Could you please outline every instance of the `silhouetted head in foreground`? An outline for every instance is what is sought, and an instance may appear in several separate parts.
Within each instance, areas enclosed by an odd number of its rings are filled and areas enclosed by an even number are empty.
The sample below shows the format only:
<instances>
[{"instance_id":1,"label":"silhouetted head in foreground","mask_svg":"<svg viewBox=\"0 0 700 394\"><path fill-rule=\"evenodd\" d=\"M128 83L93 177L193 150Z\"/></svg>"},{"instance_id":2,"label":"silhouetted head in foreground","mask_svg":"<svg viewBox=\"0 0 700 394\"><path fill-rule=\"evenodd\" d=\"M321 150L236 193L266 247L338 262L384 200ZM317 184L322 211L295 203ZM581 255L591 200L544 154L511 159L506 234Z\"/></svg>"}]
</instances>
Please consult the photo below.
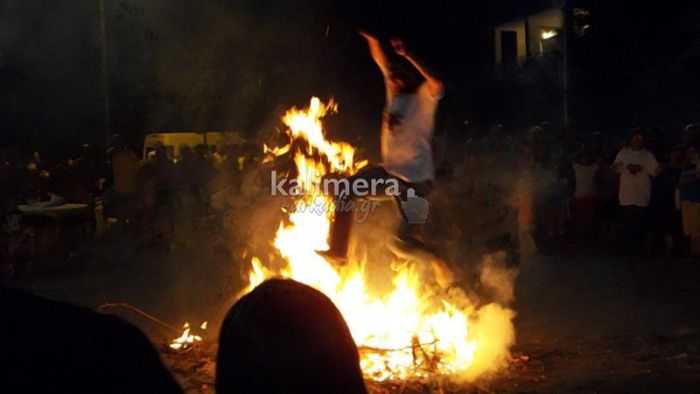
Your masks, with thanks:
<instances>
[{"instance_id":1,"label":"silhouetted head in foreground","mask_svg":"<svg viewBox=\"0 0 700 394\"><path fill-rule=\"evenodd\" d=\"M115 393L182 393L181 389L162 363L156 350L145 335L133 325L115 316L98 313L87 308L49 299L22 290L8 289L0 287L0 315L4 321L0 325L0 335L4 339L0 353L0 363L5 366L0 369L1 393L70 393L74 394Z\"/></svg>"},{"instance_id":2,"label":"silhouetted head in foreground","mask_svg":"<svg viewBox=\"0 0 700 394\"><path fill-rule=\"evenodd\" d=\"M218 394L239 393L366 393L360 368L357 348L341 315L330 299L313 288L291 280L274 279L265 282L237 302L229 311L222 325L216 367L216 390Z\"/></svg>"}]
</instances>

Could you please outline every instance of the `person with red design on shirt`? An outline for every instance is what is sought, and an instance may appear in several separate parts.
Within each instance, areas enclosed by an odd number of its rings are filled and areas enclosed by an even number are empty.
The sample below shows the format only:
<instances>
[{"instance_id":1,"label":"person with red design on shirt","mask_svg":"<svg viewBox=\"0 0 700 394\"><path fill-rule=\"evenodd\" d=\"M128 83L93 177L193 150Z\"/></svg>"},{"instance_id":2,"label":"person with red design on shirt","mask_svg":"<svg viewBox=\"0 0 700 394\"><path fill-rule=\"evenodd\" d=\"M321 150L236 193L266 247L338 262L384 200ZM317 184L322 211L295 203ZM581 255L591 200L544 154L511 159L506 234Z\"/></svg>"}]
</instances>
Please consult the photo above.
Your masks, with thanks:
<instances>
[{"instance_id":1,"label":"person with red design on shirt","mask_svg":"<svg viewBox=\"0 0 700 394\"><path fill-rule=\"evenodd\" d=\"M621 149L614 160L613 167L620 175L619 192L619 203L623 211L624 224L623 228L626 245L630 250L639 252L648 248L647 232L647 208L650 201L652 184L650 179L659 173L660 167L654 155L644 147L644 139L640 130L636 129L631 137L629 146Z\"/></svg>"}]
</instances>

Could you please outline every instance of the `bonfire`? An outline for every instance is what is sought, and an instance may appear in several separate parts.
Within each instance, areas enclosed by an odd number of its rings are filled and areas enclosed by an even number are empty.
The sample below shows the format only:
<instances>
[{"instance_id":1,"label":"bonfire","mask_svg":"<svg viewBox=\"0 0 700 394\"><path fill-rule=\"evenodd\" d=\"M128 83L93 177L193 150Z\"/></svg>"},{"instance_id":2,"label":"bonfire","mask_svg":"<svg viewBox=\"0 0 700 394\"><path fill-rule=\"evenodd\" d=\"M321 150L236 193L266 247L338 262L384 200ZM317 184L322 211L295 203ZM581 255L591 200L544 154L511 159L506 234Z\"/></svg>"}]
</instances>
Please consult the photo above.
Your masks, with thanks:
<instances>
[{"instance_id":1,"label":"bonfire","mask_svg":"<svg viewBox=\"0 0 700 394\"><path fill-rule=\"evenodd\" d=\"M248 285L239 296L246 294L267 279L275 277L289 278L316 288L330 298L341 312L360 351L361 367L366 378L377 381L423 379L439 376L458 381L472 381L485 373L496 371L508 362L510 346L514 343L513 311L497 303L478 304L469 298L463 290L439 279L451 277L444 264L438 264L429 257L394 256L393 261L373 261L372 247L360 255L351 256L347 265L339 267L324 259L318 252L328 249L327 239L333 215L333 198L319 186L325 177L349 177L368 163L356 159L355 149L348 143L328 141L324 132L323 118L337 111L338 107L332 100L326 104L314 96L306 109L291 108L283 117L289 142L286 146L263 147L268 157L289 155L295 167L291 173L300 189L293 197L293 204L284 208L286 218L279 223L272 245L285 264L281 267L256 256L249 256ZM391 282L377 287L376 278L367 274L369 263L384 265L392 270ZM172 348L198 341L188 330Z\"/></svg>"}]
</instances>

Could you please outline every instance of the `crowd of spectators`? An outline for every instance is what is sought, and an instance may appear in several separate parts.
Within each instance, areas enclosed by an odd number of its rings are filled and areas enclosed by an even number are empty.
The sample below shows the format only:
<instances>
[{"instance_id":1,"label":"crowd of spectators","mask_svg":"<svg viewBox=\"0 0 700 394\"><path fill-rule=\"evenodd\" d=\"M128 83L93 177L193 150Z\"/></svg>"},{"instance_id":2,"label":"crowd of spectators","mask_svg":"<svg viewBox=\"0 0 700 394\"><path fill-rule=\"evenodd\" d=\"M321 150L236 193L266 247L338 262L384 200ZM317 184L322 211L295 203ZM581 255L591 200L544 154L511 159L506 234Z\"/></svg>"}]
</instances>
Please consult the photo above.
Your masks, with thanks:
<instances>
[{"instance_id":1,"label":"crowd of spectators","mask_svg":"<svg viewBox=\"0 0 700 394\"><path fill-rule=\"evenodd\" d=\"M108 152L111 179L106 180L109 186L104 192L105 215L111 217L118 226L137 230L146 243L164 237L172 247L178 242L186 242L186 235L175 240L176 222L185 220L186 227L216 211L227 208L227 197L238 195L244 179L259 160L259 150L252 144L233 145L220 147L181 145L176 153L157 143L144 160L138 158L132 150L117 136Z\"/></svg>"},{"instance_id":2,"label":"crowd of spectators","mask_svg":"<svg viewBox=\"0 0 700 394\"><path fill-rule=\"evenodd\" d=\"M598 132L587 135L570 131L558 132L543 124L519 133L496 126L486 130L469 130L462 144L451 144L452 158L438 147L437 152L445 158L441 172L459 180L503 185L512 195L512 204L517 212L518 232L529 236L537 251L564 239L585 239L605 242L617 252L639 254L666 254L687 258L700 256L700 175L697 148L700 143L700 128L691 124L681 131L638 128L624 134ZM177 238L177 221L189 228L195 222L227 208L227 198L260 186L261 149L252 144L212 147L203 145L179 147L176 158L164 145L157 145L142 159L115 134L107 151L99 151L86 144L70 157L47 163L39 151L24 159L18 149L5 149L0 152L0 211L3 221L3 255L12 254L12 234L22 231L24 218L18 210L20 206L59 206L66 202L85 205L84 218L97 229L113 226L139 236L141 242L151 244L164 240L172 247L187 240L187 235ZM521 235L517 248L527 248Z\"/></svg>"},{"instance_id":3,"label":"crowd of spectators","mask_svg":"<svg viewBox=\"0 0 700 394\"><path fill-rule=\"evenodd\" d=\"M528 129L525 133L507 131L498 125L485 132L471 132L466 142L457 148L460 165L449 164L445 167L456 167L467 178L480 178L484 182L507 184L513 191L518 212L519 231L529 233L538 247L543 248L562 239L580 239L602 241L620 253L643 254L666 254L681 257L694 257L700 255L700 176L697 148L700 141L700 127L690 124L681 131L636 128L626 133L603 133L582 134L570 131L556 132L545 124Z\"/></svg>"},{"instance_id":4,"label":"crowd of spectators","mask_svg":"<svg viewBox=\"0 0 700 394\"><path fill-rule=\"evenodd\" d=\"M176 220L195 221L209 216L214 208L224 208L227 200L221 196L237 194L247 172L259 157L259 150L251 144L244 144L215 147L200 145L190 147L185 145L178 147L176 156L162 144L156 144L143 159L128 146L120 135L114 135L107 151L95 149L87 144L81 146L78 152L64 159L44 161L41 152L34 152L28 159L17 149L0 150L0 217L2 221L2 255L10 260L16 250L33 243L25 241L29 237L37 238L37 232L55 225L55 221L42 217L40 208L60 207L67 203L84 208L71 217L89 224L89 231L99 231L112 226L119 231L137 235L141 243L152 244L165 240L171 248L178 242L186 242L186 235L175 240ZM46 211L56 217L60 210ZM33 208L31 216L22 214ZM44 248L48 245L33 245L34 248Z\"/></svg>"}]
</instances>

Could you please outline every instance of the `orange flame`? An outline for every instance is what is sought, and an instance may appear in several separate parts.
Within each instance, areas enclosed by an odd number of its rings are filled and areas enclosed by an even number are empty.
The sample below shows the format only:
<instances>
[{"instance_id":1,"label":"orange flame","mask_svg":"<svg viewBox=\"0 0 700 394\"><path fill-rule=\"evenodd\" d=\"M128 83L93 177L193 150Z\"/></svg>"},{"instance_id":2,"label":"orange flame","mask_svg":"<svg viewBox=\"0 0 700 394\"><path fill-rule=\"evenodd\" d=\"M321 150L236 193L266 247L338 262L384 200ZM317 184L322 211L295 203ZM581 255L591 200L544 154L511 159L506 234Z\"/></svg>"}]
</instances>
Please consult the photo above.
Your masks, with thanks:
<instances>
[{"instance_id":1,"label":"orange flame","mask_svg":"<svg viewBox=\"0 0 700 394\"><path fill-rule=\"evenodd\" d=\"M326 114L337 112L337 104L331 100L327 105L314 96L307 109L292 108L283 118L290 139L306 142L305 148L290 153L291 143L282 148L264 149L274 154L293 154L298 180L305 193L297 197L297 206L308 207L319 205L324 209L297 209L290 212L288 220L280 223L273 244L279 254L285 259L288 266L281 270L268 269L256 256L252 258L248 285L243 294L250 291L266 279L277 276L290 278L314 287L329 297L342 313L361 352L361 367L367 376L375 380L416 378L434 374L449 375L459 379L473 379L481 374L501 367L507 358L509 346L513 343L512 312L493 303L477 309L460 289L446 290L421 274L415 262L395 261L392 265L395 272L390 292L375 296L368 289L370 282L364 268L367 261L351 261L346 267L336 268L316 252L328 249L327 239L333 210L331 197L319 193L312 184L328 174L351 175L368 163L354 161L355 149L347 143L326 141L321 120ZM315 160L320 155L324 160Z\"/></svg>"},{"instance_id":2,"label":"orange flame","mask_svg":"<svg viewBox=\"0 0 700 394\"><path fill-rule=\"evenodd\" d=\"M185 322L183 326L183 332L181 336L172 340L170 347L175 350L183 350L189 348L197 342L202 342L202 337L198 335L191 334L191 328L189 322ZM205 321L200 325L200 329L206 330L207 326L207 322Z\"/></svg>"}]
</instances>

